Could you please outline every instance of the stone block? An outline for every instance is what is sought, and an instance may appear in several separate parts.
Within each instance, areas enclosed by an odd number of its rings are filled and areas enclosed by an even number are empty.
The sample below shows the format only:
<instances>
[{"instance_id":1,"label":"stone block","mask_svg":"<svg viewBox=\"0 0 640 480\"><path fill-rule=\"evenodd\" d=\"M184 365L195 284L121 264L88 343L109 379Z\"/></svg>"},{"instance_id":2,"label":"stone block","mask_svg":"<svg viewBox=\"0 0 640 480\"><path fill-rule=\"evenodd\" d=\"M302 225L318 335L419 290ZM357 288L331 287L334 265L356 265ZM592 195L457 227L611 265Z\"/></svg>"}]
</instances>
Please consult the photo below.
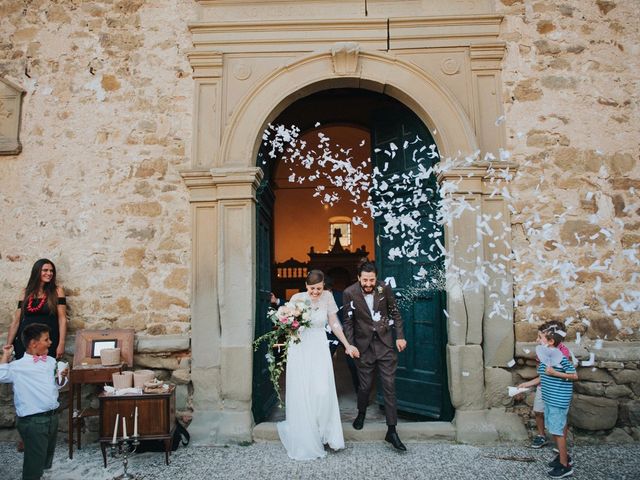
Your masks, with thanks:
<instances>
[{"instance_id":1,"label":"stone block","mask_svg":"<svg viewBox=\"0 0 640 480\"><path fill-rule=\"evenodd\" d=\"M512 316L504 317L497 315L491 316L486 314L483 324L483 350L485 367L505 367L514 357L515 338L514 334Z\"/></svg>"},{"instance_id":2,"label":"stone block","mask_svg":"<svg viewBox=\"0 0 640 480\"><path fill-rule=\"evenodd\" d=\"M495 427L498 432L499 438L501 442L520 442L528 439L528 434L520 416L518 414L504 411L502 408L493 408L487 411L487 420Z\"/></svg>"},{"instance_id":3,"label":"stone block","mask_svg":"<svg viewBox=\"0 0 640 480\"><path fill-rule=\"evenodd\" d=\"M640 426L640 400L624 400L620 402L619 415L619 419L621 424L625 426L629 426L636 427Z\"/></svg>"},{"instance_id":4,"label":"stone block","mask_svg":"<svg viewBox=\"0 0 640 480\"><path fill-rule=\"evenodd\" d=\"M497 428L487 419L486 410L465 410L467 411L458 410L455 415L454 422L456 429L456 441L460 443L467 443L477 445L498 443L500 439Z\"/></svg>"},{"instance_id":5,"label":"stone block","mask_svg":"<svg viewBox=\"0 0 640 480\"><path fill-rule=\"evenodd\" d=\"M221 409L222 404L220 388L220 367L214 367L212 368L193 368L191 372L191 379L193 387L193 405L194 409L198 409L204 411Z\"/></svg>"},{"instance_id":6,"label":"stone block","mask_svg":"<svg viewBox=\"0 0 640 480\"><path fill-rule=\"evenodd\" d=\"M576 393L597 397L605 396L605 388L603 384L595 382L587 382L579 381L574 384L574 389Z\"/></svg>"},{"instance_id":7,"label":"stone block","mask_svg":"<svg viewBox=\"0 0 640 480\"><path fill-rule=\"evenodd\" d=\"M592 367L584 367L582 368L578 368L577 371L578 377L580 381L596 382L607 383L614 383L614 377L609 373L605 370Z\"/></svg>"},{"instance_id":8,"label":"stone block","mask_svg":"<svg viewBox=\"0 0 640 480\"><path fill-rule=\"evenodd\" d=\"M621 384L640 383L640 370L632 370L626 369L619 371L612 371L611 374L615 380L616 384Z\"/></svg>"},{"instance_id":9,"label":"stone block","mask_svg":"<svg viewBox=\"0 0 640 480\"><path fill-rule=\"evenodd\" d=\"M190 346L190 340L189 336L179 335L136 335L136 353L163 353L189 350Z\"/></svg>"},{"instance_id":10,"label":"stone block","mask_svg":"<svg viewBox=\"0 0 640 480\"><path fill-rule=\"evenodd\" d=\"M518 342L529 342L531 343L536 341L538 332L538 324L525 321L520 321L515 323L514 327L515 331L515 337Z\"/></svg>"},{"instance_id":11,"label":"stone block","mask_svg":"<svg viewBox=\"0 0 640 480\"><path fill-rule=\"evenodd\" d=\"M224 400L233 400L250 402L252 398L252 376L247 373L252 371L253 355L252 347L249 346L245 347L221 347L221 393Z\"/></svg>"},{"instance_id":12,"label":"stone block","mask_svg":"<svg viewBox=\"0 0 640 480\"><path fill-rule=\"evenodd\" d=\"M484 378L482 350L481 346L475 345L455 346L447 345L447 358L449 377L449 389L451 396L452 405L457 409L466 410L479 410L484 409L485 404L484 391Z\"/></svg>"},{"instance_id":13,"label":"stone block","mask_svg":"<svg viewBox=\"0 0 640 480\"><path fill-rule=\"evenodd\" d=\"M179 366L179 360L174 357L170 357L148 354L140 354L138 355L134 355L134 365L138 367L143 367L153 369L157 369L176 370Z\"/></svg>"},{"instance_id":14,"label":"stone block","mask_svg":"<svg viewBox=\"0 0 640 480\"><path fill-rule=\"evenodd\" d=\"M605 387L605 397L615 399L619 398L630 397L633 391L627 386L623 385L611 385Z\"/></svg>"},{"instance_id":15,"label":"stone block","mask_svg":"<svg viewBox=\"0 0 640 480\"><path fill-rule=\"evenodd\" d=\"M609 444L621 444L632 443L635 441L633 437L627 433L624 429L620 428L615 428L612 432L603 439L603 442Z\"/></svg>"},{"instance_id":16,"label":"stone block","mask_svg":"<svg viewBox=\"0 0 640 480\"><path fill-rule=\"evenodd\" d=\"M580 394L574 394L569 414L569 423L572 425L582 429L591 431L612 429L615 426L618 415L618 402L611 399L588 396Z\"/></svg>"},{"instance_id":17,"label":"stone block","mask_svg":"<svg viewBox=\"0 0 640 480\"><path fill-rule=\"evenodd\" d=\"M244 411L206 410L194 410L193 419L189 427L189 431L191 436L191 444L195 446L218 446L236 443L252 441L252 427L253 419L249 407Z\"/></svg>"},{"instance_id":18,"label":"stone block","mask_svg":"<svg viewBox=\"0 0 640 480\"><path fill-rule=\"evenodd\" d=\"M502 368L484 368L485 392L486 403L489 408L509 406L512 402L512 398L508 396L508 387L513 384L512 373Z\"/></svg>"},{"instance_id":19,"label":"stone block","mask_svg":"<svg viewBox=\"0 0 640 480\"><path fill-rule=\"evenodd\" d=\"M176 410L180 411L185 410L188 408L189 393L189 389L188 385L176 385Z\"/></svg>"},{"instance_id":20,"label":"stone block","mask_svg":"<svg viewBox=\"0 0 640 480\"><path fill-rule=\"evenodd\" d=\"M182 384L186 384L190 383L191 379L191 375L189 370L185 369L177 369L172 372L171 378L171 382L181 385Z\"/></svg>"},{"instance_id":21,"label":"stone block","mask_svg":"<svg viewBox=\"0 0 640 480\"><path fill-rule=\"evenodd\" d=\"M628 362L632 361L635 362L640 361L640 342L603 342L602 348L598 350L594 350L594 352L598 361Z\"/></svg>"}]
</instances>

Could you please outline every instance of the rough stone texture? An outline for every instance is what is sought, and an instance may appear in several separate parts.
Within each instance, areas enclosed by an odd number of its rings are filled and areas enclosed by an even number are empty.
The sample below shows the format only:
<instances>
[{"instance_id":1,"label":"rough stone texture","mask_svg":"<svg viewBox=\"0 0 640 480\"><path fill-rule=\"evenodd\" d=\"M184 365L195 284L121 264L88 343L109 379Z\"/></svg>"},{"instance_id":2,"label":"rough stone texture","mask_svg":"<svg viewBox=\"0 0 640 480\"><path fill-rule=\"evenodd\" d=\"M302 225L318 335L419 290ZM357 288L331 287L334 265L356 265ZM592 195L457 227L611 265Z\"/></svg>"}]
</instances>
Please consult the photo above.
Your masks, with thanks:
<instances>
[{"instance_id":1,"label":"rough stone texture","mask_svg":"<svg viewBox=\"0 0 640 480\"><path fill-rule=\"evenodd\" d=\"M178 335L163 335L159 336L151 335L136 335L136 352L141 353L151 353L170 352L185 351L190 349L190 341L189 337Z\"/></svg>"},{"instance_id":2,"label":"rough stone texture","mask_svg":"<svg viewBox=\"0 0 640 480\"><path fill-rule=\"evenodd\" d=\"M177 370L179 367L179 359L175 357L169 357L157 355L145 354L138 355L134 355L134 365L147 368L156 369Z\"/></svg>"},{"instance_id":3,"label":"rough stone texture","mask_svg":"<svg viewBox=\"0 0 640 480\"><path fill-rule=\"evenodd\" d=\"M628 400L620 402L620 422L622 425L636 427L640 426L640 400Z\"/></svg>"},{"instance_id":4,"label":"rough stone texture","mask_svg":"<svg viewBox=\"0 0 640 480\"><path fill-rule=\"evenodd\" d=\"M598 397L594 397L578 394L574 394L569 413L569 420L571 424L582 429L591 431L602 430L606 430L614 427L618 416L618 404L615 400Z\"/></svg>"},{"instance_id":5,"label":"rough stone texture","mask_svg":"<svg viewBox=\"0 0 640 480\"><path fill-rule=\"evenodd\" d=\"M485 368L484 376L485 382L485 394L487 406L490 408L507 406L512 403L512 399L508 395L508 388L513 382L511 373L505 369L499 368Z\"/></svg>"},{"instance_id":6,"label":"rough stone texture","mask_svg":"<svg viewBox=\"0 0 640 480\"><path fill-rule=\"evenodd\" d=\"M640 383L640 370L624 370L620 371L612 371L611 374L615 380L616 383L621 384Z\"/></svg>"},{"instance_id":7,"label":"rough stone texture","mask_svg":"<svg viewBox=\"0 0 640 480\"><path fill-rule=\"evenodd\" d=\"M178 384L186 384L190 383L191 379L191 375L189 370L183 369L177 369L172 372L171 379L172 382Z\"/></svg>"},{"instance_id":8,"label":"rough stone texture","mask_svg":"<svg viewBox=\"0 0 640 480\"><path fill-rule=\"evenodd\" d=\"M457 410L479 410L483 409L485 405L484 384L484 375L482 358L482 348L476 345L458 346L447 345L447 357L449 377L449 388L452 404Z\"/></svg>"},{"instance_id":9,"label":"rough stone texture","mask_svg":"<svg viewBox=\"0 0 640 480\"><path fill-rule=\"evenodd\" d=\"M9 384L0 384L0 428L8 428L14 426L15 416L15 410L13 401L12 386Z\"/></svg>"},{"instance_id":10,"label":"rough stone texture","mask_svg":"<svg viewBox=\"0 0 640 480\"><path fill-rule=\"evenodd\" d=\"M632 435L628 433L623 429L619 428L615 428L612 432L603 439L604 442L608 444L617 444L632 443L635 441Z\"/></svg>"}]
</instances>

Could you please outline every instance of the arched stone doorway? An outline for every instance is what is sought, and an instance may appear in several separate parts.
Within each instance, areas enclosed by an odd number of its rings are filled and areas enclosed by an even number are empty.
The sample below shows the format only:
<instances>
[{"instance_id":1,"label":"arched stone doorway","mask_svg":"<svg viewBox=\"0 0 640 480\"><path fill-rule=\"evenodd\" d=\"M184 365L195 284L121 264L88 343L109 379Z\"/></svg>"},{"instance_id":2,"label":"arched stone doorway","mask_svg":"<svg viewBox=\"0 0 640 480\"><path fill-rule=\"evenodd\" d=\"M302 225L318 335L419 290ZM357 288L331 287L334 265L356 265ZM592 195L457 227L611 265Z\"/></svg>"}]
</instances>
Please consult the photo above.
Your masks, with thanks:
<instances>
[{"instance_id":1,"label":"arched stone doorway","mask_svg":"<svg viewBox=\"0 0 640 480\"><path fill-rule=\"evenodd\" d=\"M362 191L361 205L349 200L349 192L332 186L332 182L321 180L341 176L328 167L316 164L306 170L300 161L283 160L291 157L290 148L276 154L266 140L256 163L265 173L257 197L257 261L256 337L271 329L266 317L270 290L279 298L288 298L295 289L305 290L303 279L281 278L279 265L297 264L304 270L318 268L341 279L340 270L351 270L363 255L377 262L380 278L393 282L405 325L404 332L410 346L400 357L396 385L400 412L419 418L450 421L453 415L448 393L446 369L446 328L444 311L444 296L441 291L425 291L413 275L422 268L435 273L443 268L442 258L432 258L425 253L414 258L390 257L388 251L404 244L399 236L385 234L388 221L381 217L374 219L368 210L362 208L372 194L375 203L384 201L379 192ZM264 138L280 127L299 129L299 158L326 159L327 151L370 176L374 168L382 172L380 180L393 184L420 168L429 169L437 164L437 158L431 158L424 152L437 147L428 129L406 106L389 96L364 89L339 88L323 90L297 100L278 116ZM268 416L276 399L269 380L265 349L261 348L254 355L253 415L256 422L281 418L283 411ZM441 226L427 218L430 213L435 219L436 183L434 175L419 188L434 195L429 204L415 213L423 224L422 236L411 244L422 252L434 251L434 239L442 235ZM355 399L349 373L339 348L334 358L336 384L345 423L354 415ZM330 219L344 221L347 251L335 246L327 236L331 228ZM407 186L393 194L397 205L389 212L400 217L414 195ZM324 193L335 191L342 199L324 205L314 192L320 187ZM344 279L340 290L356 281L355 271ZM391 158L383 152L391 149L390 145L401 147ZM271 276L262 274L274 265ZM316 148L320 138L323 143L321 151ZM305 180L305 175L312 173L313 180ZM352 251L357 246L360 254Z\"/></svg>"},{"instance_id":2,"label":"arched stone doorway","mask_svg":"<svg viewBox=\"0 0 640 480\"><path fill-rule=\"evenodd\" d=\"M256 253L256 194L263 177L262 169L255 166L264 127L297 99L328 88L358 88L383 93L405 104L432 131L442 156L464 156L477 150L478 143L472 123L455 96L439 81L414 64L385 53L361 52L357 44L336 44L332 49L310 54L278 68L261 78L234 107L226 122L219 148L212 153L211 167L182 172L191 197L193 228L192 370L194 418L191 428L195 443L208 444L252 439L253 417L251 413L253 352L252 345L255 331L257 274ZM456 429L463 423L460 410L483 410L488 406L484 395L486 370L499 374L513 356L513 324L509 315L496 319L485 319L489 312L483 291L468 294L465 306L459 298L447 297L448 329L447 360L451 400L456 412ZM451 176L463 178L461 193L481 211L502 212L505 219L510 214L500 196L488 196L491 174L485 164L444 173L441 179ZM495 247L477 246L475 235L466 227L469 218L459 218L447 227L446 235L457 240L452 261L490 254ZM205 73L221 67L215 54L193 57L195 63L202 59ZM486 378L498 385L507 378L502 374ZM504 304L511 305L511 292L504 291ZM507 285L512 281L507 271Z\"/></svg>"}]
</instances>

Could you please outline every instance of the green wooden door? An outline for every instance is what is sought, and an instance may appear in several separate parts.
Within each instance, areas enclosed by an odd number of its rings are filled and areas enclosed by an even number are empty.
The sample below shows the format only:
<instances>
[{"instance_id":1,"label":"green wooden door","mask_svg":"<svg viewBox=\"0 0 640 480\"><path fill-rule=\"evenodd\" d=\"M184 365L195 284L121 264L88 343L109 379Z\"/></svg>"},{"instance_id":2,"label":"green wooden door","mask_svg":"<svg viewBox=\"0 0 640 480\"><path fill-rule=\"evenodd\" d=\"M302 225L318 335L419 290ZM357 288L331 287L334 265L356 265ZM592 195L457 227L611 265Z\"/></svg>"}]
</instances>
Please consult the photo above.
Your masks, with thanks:
<instances>
[{"instance_id":1,"label":"green wooden door","mask_svg":"<svg viewBox=\"0 0 640 480\"><path fill-rule=\"evenodd\" d=\"M420 165L427 169L438 161L429 145L436 145L431 135L418 117L407 108L397 107L377 112L373 120L372 137L372 157L374 164L382 174L377 183L386 182L388 190L377 189L371 200L378 205L388 205L386 212L397 219L409 213L412 221L419 223L423 232L407 243L407 235L394 234L392 239L385 229L389 225L383 214L374 219L375 228L376 258L380 279L394 278L396 283L395 292L404 322L404 331L408 347L399 357L396 379L398 410L435 419L450 421L453 413L448 394L445 354L446 338L445 318L443 314L444 296L442 291L423 288L424 282L417 281L414 277L423 268L434 273L442 269L442 261L437 258L436 237L443 243L441 227L436 224L435 203L437 199L435 175L431 175L428 180L423 180L417 190L415 180L405 182L404 178L420 172ZM410 257L406 254L391 260L388 255L392 248L404 246L414 247L419 255ZM409 205L422 195L432 197L428 205L422 204L417 209ZM390 190L393 195L385 195Z\"/></svg>"},{"instance_id":2,"label":"green wooden door","mask_svg":"<svg viewBox=\"0 0 640 480\"><path fill-rule=\"evenodd\" d=\"M257 193L256 220L256 296L255 339L270 330L272 326L267 317L267 311L270 305L271 282L272 244L272 234L274 195L270 185L268 164L262 163L263 154L262 150L258 158L258 164L266 174ZM266 344L262 343L259 349L254 354L253 379L252 410L256 424L264 421L277 401L276 393L270 381L267 361L265 357L267 350Z\"/></svg>"}]
</instances>

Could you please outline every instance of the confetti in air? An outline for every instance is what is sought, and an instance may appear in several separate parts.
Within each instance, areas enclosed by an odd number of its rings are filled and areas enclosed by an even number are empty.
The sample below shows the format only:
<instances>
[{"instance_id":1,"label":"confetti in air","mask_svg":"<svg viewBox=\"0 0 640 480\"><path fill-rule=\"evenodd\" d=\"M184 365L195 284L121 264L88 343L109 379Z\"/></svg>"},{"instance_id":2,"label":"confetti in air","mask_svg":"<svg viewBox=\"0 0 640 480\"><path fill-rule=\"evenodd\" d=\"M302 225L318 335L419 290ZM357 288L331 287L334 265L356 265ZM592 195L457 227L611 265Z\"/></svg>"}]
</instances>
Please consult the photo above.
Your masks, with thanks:
<instances>
[{"instance_id":1,"label":"confetti in air","mask_svg":"<svg viewBox=\"0 0 640 480\"><path fill-rule=\"evenodd\" d=\"M593 317L586 313L596 308L614 323L619 340L637 334L637 322L626 323L640 311L640 257L637 242L619 247L626 226L623 221L605 213L613 209L603 192L607 187L608 170L603 163L589 191L572 201L569 194L551 211L552 177L536 159L516 157L506 150L483 154L479 151L463 158L441 158L435 145L428 145L419 136L376 146L372 151L372 161L356 164L349 149L342 148L321 131L317 132L317 142L304 142L297 126L268 125L263 138L270 160L279 159L290 166L289 182L310 187L314 198L329 207L344 201L354 205L353 226L367 229L376 222L377 245L385 245L384 240L393 240L393 246L384 252L390 261L404 259L412 269L412 284L396 286L403 291L400 306L436 291L446 291L450 308L442 314L455 326L464 326L461 316L469 315L466 304L470 295L483 294L486 317L514 319L539 324L542 303L551 303L566 325L577 326L575 344L588 337ZM504 199L505 210L483 211L464 186L467 176L453 174L480 164L486 165L487 199ZM640 198L632 187L620 210L629 216L640 209ZM624 278L626 286L612 296L607 281L613 278ZM458 234L461 221L476 231L465 239ZM595 213L585 214L580 205L586 202ZM506 122L503 114L495 120L496 127ZM398 170L399 157L405 159L406 168ZM519 140L527 135L522 132L513 132ZM451 305L463 305L454 314ZM445 242L445 229L453 234ZM366 141L356 141L362 148ZM585 289L585 279L592 283ZM437 175L447 180L436 181Z\"/></svg>"}]
</instances>

